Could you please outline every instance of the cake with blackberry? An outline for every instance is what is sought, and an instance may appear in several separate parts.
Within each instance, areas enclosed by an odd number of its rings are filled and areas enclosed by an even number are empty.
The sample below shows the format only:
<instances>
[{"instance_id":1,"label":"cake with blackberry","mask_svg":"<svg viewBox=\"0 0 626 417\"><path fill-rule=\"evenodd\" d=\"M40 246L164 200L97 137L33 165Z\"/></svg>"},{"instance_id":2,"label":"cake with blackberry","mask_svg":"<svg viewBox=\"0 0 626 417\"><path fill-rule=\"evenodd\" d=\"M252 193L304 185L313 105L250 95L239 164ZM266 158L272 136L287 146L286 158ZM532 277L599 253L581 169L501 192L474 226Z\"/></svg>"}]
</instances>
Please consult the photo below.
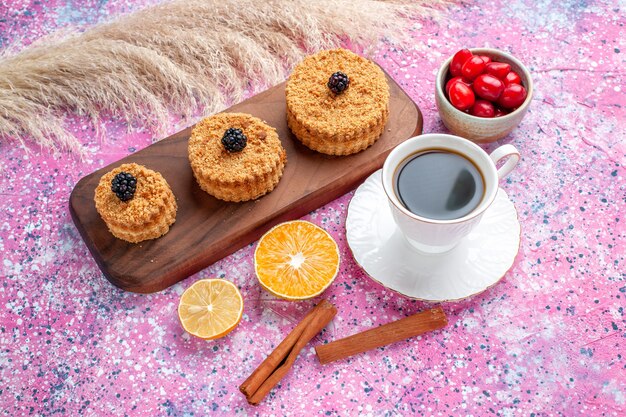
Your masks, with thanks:
<instances>
[{"instance_id":1,"label":"cake with blackberry","mask_svg":"<svg viewBox=\"0 0 626 417\"><path fill-rule=\"evenodd\" d=\"M289 78L286 87L287 121L292 132L305 146L322 153L332 155L349 155L360 151L370 146L381 136L388 118L389 109L389 89L385 74L376 64L345 49L334 49L319 52L306 58L296 66Z\"/></svg>"},{"instance_id":2,"label":"cake with blackberry","mask_svg":"<svg viewBox=\"0 0 626 417\"><path fill-rule=\"evenodd\" d=\"M286 160L286 152L281 143L276 130L265 123L260 119L244 113L220 113L202 120L193 128L188 147L189 160L195 177L201 188L210 195L222 200L236 202L252 200L272 191L278 183L283 173Z\"/></svg>"},{"instance_id":3,"label":"cake with blackberry","mask_svg":"<svg viewBox=\"0 0 626 417\"><path fill-rule=\"evenodd\" d=\"M167 233L170 227L175 221L177 209L177 205L174 195L167 182L160 173L151 170L141 165L131 163L122 165L103 175L96 188L94 197L96 208L112 234L118 238L133 243L151 239L155 239Z\"/></svg>"}]
</instances>

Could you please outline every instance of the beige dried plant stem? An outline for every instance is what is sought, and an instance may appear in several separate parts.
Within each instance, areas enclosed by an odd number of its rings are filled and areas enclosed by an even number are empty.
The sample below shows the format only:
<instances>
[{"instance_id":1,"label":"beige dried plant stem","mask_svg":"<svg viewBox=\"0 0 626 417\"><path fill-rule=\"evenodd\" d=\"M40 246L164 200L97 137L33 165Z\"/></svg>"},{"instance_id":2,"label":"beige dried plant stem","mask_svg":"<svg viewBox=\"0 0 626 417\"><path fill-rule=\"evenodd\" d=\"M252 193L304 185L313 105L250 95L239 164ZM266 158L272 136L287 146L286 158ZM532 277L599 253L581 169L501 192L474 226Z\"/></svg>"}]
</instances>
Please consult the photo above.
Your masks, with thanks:
<instances>
[{"instance_id":1,"label":"beige dried plant stem","mask_svg":"<svg viewBox=\"0 0 626 417\"><path fill-rule=\"evenodd\" d=\"M191 115L201 111L207 115L224 108L228 101L239 102L248 89L257 90L282 81L290 70L305 54L350 41L357 49L375 45L383 37L399 39L413 23L411 19L437 15L445 0L420 1L408 0L283 0L279 1L225 0L180 0L147 8L108 23L98 25L82 33L75 33L43 39L15 54L4 56L0 61L0 136L2 141L17 140L22 146L33 143L52 150L83 152L80 143L65 127L64 119L68 111L88 116L97 128L101 112L106 111L130 122L137 121L152 129L162 129L167 125L170 112Z\"/></svg>"}]
</instances>

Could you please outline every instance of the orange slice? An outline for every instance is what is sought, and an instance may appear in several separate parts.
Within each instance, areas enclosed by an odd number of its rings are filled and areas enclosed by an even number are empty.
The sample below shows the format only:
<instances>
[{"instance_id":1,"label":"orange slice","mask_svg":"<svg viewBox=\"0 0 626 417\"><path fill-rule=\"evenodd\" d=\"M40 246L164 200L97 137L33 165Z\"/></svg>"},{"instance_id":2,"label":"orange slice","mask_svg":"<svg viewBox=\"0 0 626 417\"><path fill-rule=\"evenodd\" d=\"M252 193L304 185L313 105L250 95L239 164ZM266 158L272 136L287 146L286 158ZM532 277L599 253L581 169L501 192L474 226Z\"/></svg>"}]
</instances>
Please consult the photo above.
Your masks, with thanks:
<instances>
[{"instance_id":1,"label":"orange slice","mask_svg":"<svg viewBox=\"0 0 626 417\"><path fill-rule=\"evenodd\" d=\"M221 279L204 279L196 282L183 293L179 302L178 313L183 328L192 335L205 339L215 339L225 336L237 326L241 319L243 311L243 299L237 287L231 282Z\"/></svg>"},{"instance_id":2,"label":"orange slice","mask_svg":"<svg viewBox=\"0 0 626 417\"><path fill-rule=\"evenodd\" d=\"M339 251L336 242L325 230L309 222L297 220L280 224L274 227L261 237L254 253L255 271L261 285L267 290L278 297L290 300L300 300L314 297L322 293L332 282L337 274L340 261Z\"/></svg>"}]
</instances>

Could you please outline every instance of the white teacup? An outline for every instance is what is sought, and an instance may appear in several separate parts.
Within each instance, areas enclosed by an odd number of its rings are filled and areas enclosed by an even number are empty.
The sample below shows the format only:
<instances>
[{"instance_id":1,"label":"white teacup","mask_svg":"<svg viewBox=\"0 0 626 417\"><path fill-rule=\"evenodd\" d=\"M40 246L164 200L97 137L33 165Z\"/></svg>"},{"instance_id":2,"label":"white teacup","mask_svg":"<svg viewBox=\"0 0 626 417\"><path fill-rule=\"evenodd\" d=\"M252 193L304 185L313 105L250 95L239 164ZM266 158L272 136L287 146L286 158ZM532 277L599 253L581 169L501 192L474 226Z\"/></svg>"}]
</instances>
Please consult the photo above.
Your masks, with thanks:
<instances>
[{"instance_id":1,"label":"white teacup","mask_svg":"<svg viewBox=\"0 0 626 417\"><path fill-rule=\"evenodd\" d=\"M480 221L483 214L494 201L499 187L499 180L509 174L519 161L520 155L518 151L513 145L507 144L498 148L489 155L481 148L471 141L454 135L434 133L413 137L396 146L386 159L382 171L382 184L388 199L395 222L411 246L424 253L440 253L449 251L456 246L463 237L467 236ZM395 184L399 170L408 159L432 150L441 151L449 151L464 157L474 164L479 171L484 181L484 191L482 199L470 213L462 217L450 220L430 219L413 213L404 206L397 194ZM505 160L500 169L495 166L500 160Z\"/></svg>"}]
</instances>

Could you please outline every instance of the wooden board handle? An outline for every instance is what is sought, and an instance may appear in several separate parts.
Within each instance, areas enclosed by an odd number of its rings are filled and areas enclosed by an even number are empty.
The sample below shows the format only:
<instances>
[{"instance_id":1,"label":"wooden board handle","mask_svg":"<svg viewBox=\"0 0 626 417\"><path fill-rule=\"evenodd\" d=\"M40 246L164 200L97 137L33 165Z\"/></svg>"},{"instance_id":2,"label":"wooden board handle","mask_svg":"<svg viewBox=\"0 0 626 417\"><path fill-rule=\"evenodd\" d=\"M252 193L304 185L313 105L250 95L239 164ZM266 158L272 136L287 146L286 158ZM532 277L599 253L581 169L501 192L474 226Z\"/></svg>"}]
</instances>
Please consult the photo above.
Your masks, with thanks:
<instances>
[{"instance_id":1,"label":"wooden board handle","mask_svg":"<svg viewBox=\"0 0 626 417\"><path fill-rule=\"evenodd\" d=\"M421 312L413 315L336 341L323 345L316 346L315 350L321 363L324 364L370 350L375 348L380 347L434 330L442 328L447 325L447 318L440 306L433 309Z\"/></svg>"}]
</instances>

